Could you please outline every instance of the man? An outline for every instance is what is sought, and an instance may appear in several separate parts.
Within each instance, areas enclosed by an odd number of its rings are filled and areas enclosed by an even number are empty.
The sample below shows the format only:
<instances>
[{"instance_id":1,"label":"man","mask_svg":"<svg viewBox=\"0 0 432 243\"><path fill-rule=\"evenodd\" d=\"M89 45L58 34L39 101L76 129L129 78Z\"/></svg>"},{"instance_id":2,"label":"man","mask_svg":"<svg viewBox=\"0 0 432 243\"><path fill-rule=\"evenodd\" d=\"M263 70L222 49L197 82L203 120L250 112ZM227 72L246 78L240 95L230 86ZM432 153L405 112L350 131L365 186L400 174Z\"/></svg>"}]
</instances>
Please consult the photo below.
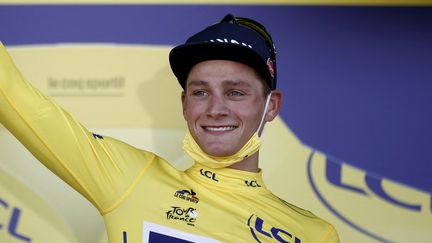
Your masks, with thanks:
<instances>
[{"instance_id":1,"label":"man","mask_svg":"<svg viewBox=\"0 0 432 243\"><path fill-rule=\"evenodd\" d=\"M271 38L263 26L253 20L227 15L224 19L189 38L184 45L177 46L170 52L170 63L173 71L184 90L182 96L183 113L188 127L184 142L184 150L197 162L185 172L178 171L162 158L150 152L140 150L112 138L92 134L61 108L27 83L16 69L2 46L0 54L0 122L8 129L46 166L89 200L100 212L104 219L110 242L324 242L340 242L333 226L306 211L289 204L272 194L264 185L258 163L259 139L265 123L275 118L280 110L282 95L276 88L276 53Z\"/></svg>"}]
</instances>

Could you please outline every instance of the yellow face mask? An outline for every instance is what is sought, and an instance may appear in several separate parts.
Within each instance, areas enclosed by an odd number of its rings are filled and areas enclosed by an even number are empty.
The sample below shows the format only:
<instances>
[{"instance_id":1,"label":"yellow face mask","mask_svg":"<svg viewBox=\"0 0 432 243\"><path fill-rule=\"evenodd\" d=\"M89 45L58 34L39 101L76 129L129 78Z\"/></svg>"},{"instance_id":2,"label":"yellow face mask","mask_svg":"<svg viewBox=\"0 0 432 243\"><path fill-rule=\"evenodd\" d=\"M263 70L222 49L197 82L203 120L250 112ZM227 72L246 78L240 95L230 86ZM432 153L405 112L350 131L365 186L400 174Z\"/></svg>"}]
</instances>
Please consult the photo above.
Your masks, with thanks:
<instances>
[{"instance_id":1,"label":"yellow face mask","mask_svg":"<svg viewBox=\"0 0 432 243\"><path fill-rule=\"evenodd\" d=\"M261 142L259 137L256 131L253 135L249 140L239 151L232 155L224 157L218 157L209 155L202 150L196 142L190 133L189 128L186 133L185 137L183 141L183 148L187 154L193 158L196 162L202 164L207 167L212 168L219 168L228 167L233 164L237 162L241 161L257 152L261 146Z\"/></svg>"},{"instance_id":2,"label":"yellow face mask","mask_svg":"<svg viewBox=\"0 0 432 243\"><path fill-rule=\"evenodd\" d=\"M234 154L229 156L223 157L218 157L209 155L202 150L190 133L189 129L187 129L185 137L183 141L183 149L187 154L193 158L195 162L199 163L211 168L219 168L228 167L235 163L239 162L252 155L258 151L261 145L261 141L258 132L261 132L264 122L265 115L270 101L271 93L267 97L263 114L259 125L257 130L241 149Z\"/></svg>"}]
</instances>

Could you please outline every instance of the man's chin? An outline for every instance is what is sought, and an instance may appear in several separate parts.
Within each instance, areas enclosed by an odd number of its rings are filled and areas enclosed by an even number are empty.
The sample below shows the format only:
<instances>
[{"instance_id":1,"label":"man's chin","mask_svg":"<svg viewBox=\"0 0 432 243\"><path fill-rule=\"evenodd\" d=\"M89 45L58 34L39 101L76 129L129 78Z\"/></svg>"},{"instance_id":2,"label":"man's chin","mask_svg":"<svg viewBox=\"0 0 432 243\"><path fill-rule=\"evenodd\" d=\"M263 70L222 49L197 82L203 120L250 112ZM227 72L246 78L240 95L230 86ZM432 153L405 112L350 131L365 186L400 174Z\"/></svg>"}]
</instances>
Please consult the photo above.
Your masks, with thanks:
<instances>
[{"instance_id":1,"label":"man's chin","mask_svg":"<svg viewBox=\"0 0 432 243\"><path fill-rule=\"evenodd\" d=\"M234 152L236 151L232 151L232 149L222 148L210 148L205 150L204 150L207 154L213 157L228 157L236 153Z\"/></svg>"}]
</instances>

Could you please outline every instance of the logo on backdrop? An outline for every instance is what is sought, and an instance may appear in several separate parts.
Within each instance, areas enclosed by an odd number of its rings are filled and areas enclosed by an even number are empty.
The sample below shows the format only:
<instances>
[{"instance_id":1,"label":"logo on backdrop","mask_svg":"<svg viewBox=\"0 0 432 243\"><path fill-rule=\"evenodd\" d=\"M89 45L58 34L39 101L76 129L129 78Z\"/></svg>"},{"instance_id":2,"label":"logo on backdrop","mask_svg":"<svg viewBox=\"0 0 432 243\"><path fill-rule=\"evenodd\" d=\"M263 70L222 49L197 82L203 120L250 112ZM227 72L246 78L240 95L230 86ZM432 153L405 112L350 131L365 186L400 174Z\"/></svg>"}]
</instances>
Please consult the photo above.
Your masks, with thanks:
<instances>
[{"instance_id":1,"label":"logo on backdrop","mask_svg":"<svg viewBox=\"0 0 432 243\"><path fill-rule=\"evenodd\" d=\"M7 234L20 241L30 242L31 240L32 239L18 230L22 212L20 208L16 207L14 207L11 205L6 201L1 198L0 199L0 208L2 208L11 214L9 218L5 217L4 219L0 220L0 233L1 235L1 230L3 230L7 231Z\"/></svg>"},{"instance_id":2,"label":"logo on backdrop","mask_svg":"<svg viewBox=\"0 0 432 243\"><path fill-rule=\"evenodd\" d=\"M399 242L426 241L430 240L431 235L430 230L432 227L432 196L416 189L401 185L386 179L372 175L370 173L352 167L337 160L328 158L320 159L324 156L312 151L308 161L308 179L314 191L323 204L337 217L358 231L370 237L382 242L397 241ZM398 230L387 230L393 228ZM381 226L386 224L386 228ZM346 200L339 200L343 198Z\"/></svg>"}]
</instances>

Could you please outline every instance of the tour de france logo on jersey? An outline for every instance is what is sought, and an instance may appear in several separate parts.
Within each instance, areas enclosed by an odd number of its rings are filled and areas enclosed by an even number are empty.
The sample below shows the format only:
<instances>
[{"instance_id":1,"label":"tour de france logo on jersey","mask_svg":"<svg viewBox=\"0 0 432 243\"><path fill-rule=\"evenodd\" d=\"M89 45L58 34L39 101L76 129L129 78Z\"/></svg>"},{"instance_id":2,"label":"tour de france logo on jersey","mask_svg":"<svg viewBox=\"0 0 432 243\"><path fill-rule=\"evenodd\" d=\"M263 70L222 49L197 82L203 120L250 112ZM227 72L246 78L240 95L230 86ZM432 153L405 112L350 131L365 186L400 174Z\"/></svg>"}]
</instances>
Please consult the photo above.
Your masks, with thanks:
<instances>
[{"instance_id":1,"label":"tour de france logo on jersey","mask_svg":"<svg viewBox=\"0 0 432 243\"><path fill-rule=\"evenodd\" d=\"M284 229L273 226L262 218L254 214L253 214L248 218L247 224L250 229L253 238L258 242L279 242L283 243L288 242L297 243L301 243L301 240L293 234Z\"/></svg>"},{"instance_id":2,"label":"tour de france logo on jersey","mask_svg":"<svg viewBox=\"0 0 432 243\"><path fill-rule=\"evenodd\" d=\"M199 202L199 198L197 197L195 192L191 189L190 191L188 190L179 190L174 193L174 196L183 200L192 202L193 203L197 203Z\"/></svg>"},{"instance_id":3,"label":"tour de france logo on jersey","mask_svg":"<svg viewBox=\"0 0 432 243\"><path fill-rule=\"evenodd\" d=\"M167 218L167 220L171 220L182 221L186 223L188 225L193 226L197 219L198 213L196 209L191 207L187 208L184 208L175 206L171 206L171 209L166 212Z\"/></svg>"}]
</instances>

